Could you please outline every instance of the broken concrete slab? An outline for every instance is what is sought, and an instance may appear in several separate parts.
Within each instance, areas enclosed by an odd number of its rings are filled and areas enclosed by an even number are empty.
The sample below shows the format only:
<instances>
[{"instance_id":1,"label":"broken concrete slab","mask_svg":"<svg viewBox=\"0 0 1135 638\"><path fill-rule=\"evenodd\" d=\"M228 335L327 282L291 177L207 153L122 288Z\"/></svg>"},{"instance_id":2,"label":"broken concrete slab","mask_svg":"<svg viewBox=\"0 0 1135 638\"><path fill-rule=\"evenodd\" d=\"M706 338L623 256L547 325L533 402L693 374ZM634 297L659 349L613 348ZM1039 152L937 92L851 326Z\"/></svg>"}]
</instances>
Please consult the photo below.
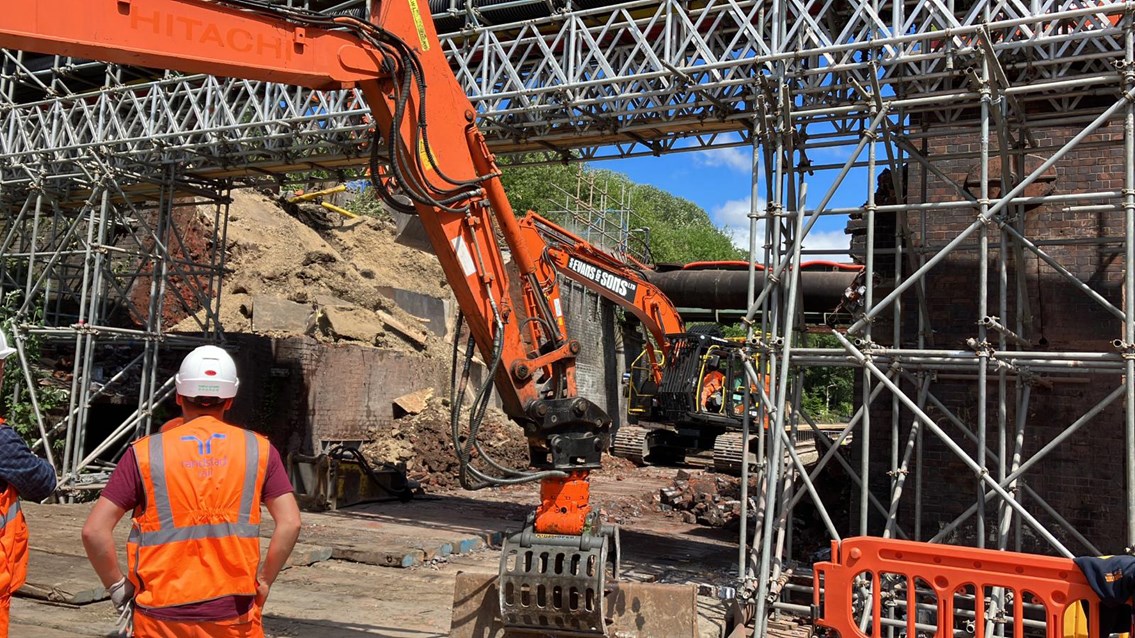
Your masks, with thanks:
<instances>
[{"instance_id":1,"label":"broken concrete slab","mask_svg":"<svg viewBox=\"0 0 1135 638\"><path fill-rule=\"evenodd\" d=\"M377 312L384 325L394 331L420 349L424 348L427 344L428 335L424 329L410 325L401 321L382 311Z\"/></svg>"},{"instance_id":2,"label":"broken concrete slab","mask_svg":"<svg viewBox=\"0 0 1135 638\"><path fill-rule=\"evenodd\" d=\"M392 401L393 418L398 419L408 415L415 415L424 411L428 404L429 399L433 396L434 392L433 388L428 388L400 396Z\"/></svg>"},{"instance_id":3,"label":"broken concrete slab","mask_svg":"<svg viewBox=\"0 0 1135 638\"><path fill-rule=\"evenodd\" d=\"M389 286L380 286L376 289L384 296L393 300L396 305L420 321L432 332L437 336L445 338L449 332L456 310L455 305L451 300L417 292Z\"/></svg>"},{"instance_id":4,"label":"broken concrete slab","mask_svg":"<svg viewBox=\"0 0 1135 638\"><path fill-rule=\"evenodd\" d=\"M328 294L316 294L313 298L314 303L321 307L336 306L348 308L358 305L336 296Z\"/></svg>"},{"instance_id":5,"label":"broken concrete slab","mask_svg":"<svg viewBox=\"0 0 1135 638\"><path fill-rule=\"evenodd\" d=\"M252 305L252 330L258 332L276 332L305 333L309 327L314 309L308 304L301 304L277 297L268 295L254 295Z\"/></svg>"},{"instance_id":6,"label":"broken concrete slab","mask_svg":"<svg viewBox=\"0 0 1135 638\"><path fill-rule=\"evenodd\" d=\"M378 323L372 313L355 307L327 306L321 309L323 326L326 332L335 339L357 341L373 345L380 330Z\"/></svg>"}]
</instances>

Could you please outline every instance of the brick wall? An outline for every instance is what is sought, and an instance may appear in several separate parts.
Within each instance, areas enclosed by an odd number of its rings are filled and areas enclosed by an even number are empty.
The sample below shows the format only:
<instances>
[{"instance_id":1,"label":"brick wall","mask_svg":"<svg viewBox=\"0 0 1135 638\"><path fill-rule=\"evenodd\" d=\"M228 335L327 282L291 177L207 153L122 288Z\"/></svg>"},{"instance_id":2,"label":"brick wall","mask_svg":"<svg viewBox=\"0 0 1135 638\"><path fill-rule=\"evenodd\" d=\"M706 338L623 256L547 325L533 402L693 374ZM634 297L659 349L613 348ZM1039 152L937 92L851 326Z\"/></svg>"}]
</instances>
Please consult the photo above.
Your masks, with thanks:
<instances>
[{"instance_id":1,"label":"brick wall","mask_svg":"<svg viewBox=\"0 0 1135 638\"><path fill-rule=\"evenodd\" d=\"M268 435L281 451L318 451L320 441L368 439L368 430L390 427L393 417L391 401L404 394L432 386L443 397L449 390L450 360L448 356L435 357L349 344L328 345L306 337L273 338L254 335L231 335L238 349L235 354L243 385L231 416L236 421ZM605 408L617 424L622 413L620 388L622 345L615 335L615 313L611 304L580 288L564 286L565 314L573 335L583 346L577 361L578 392ZM472 382L477 383L484 370L477 370Z\"/></svg>"},{"instance_id":2,"label":"brick wall","mask_svg":"<svg viewBox=\"0 0 1135 638\"><path fill-rule=\"evenodd\" d=\"M1117 401L1026 476L1028 485L1104 551L1121 551L1124 541L1124 450L1122 401ZM1027 251L1023 262L1010 267L1010 286L1018 275L1025 278L1031 322L1027 330L1036 350L1113 352L1110 341L1123 336L1120 321ZM978 239L977 233L927 276L926 287L935 348L966 349L965 339L977 337ZM1121 383L1119 375L1068 375L1048 388L1034 386L1025 428L1024 458L1029 457ZM977 479L940 440L926 436L923 517L924 538L930 536L976 501ZM1122 189L1123 166L1122 130L1118 126L1102 129L1058 162L1047 185L1055 194ZM1024 213L1024 234L1034 241L1123 236L1123 211L1068 211L1069 203L1032 207ZM1042 245L1056 260L1116 306L1120 305L1123 271L1122 244ZM952 134L930 141L930 162L958 184L972 183L978 167L978 140ZM885 391L872 407L871 488L886 503L889 499L891 400ZM909 215L913 244L940 248L976 219L974 207L930 212L924 235L916 214ZM938 379L931 388L944 405L976 432L977 396L976 379ZM959 200L957 192L944 180L911 161L908 202ZM1063 146L1079 129L1057 128L1032 130L1041 146ZM996 382L988 385L988 448L998 451ZM942 412L931 409L929 413L961 447L973 454L977 448ZM903 298L905 347L914 346L916 297L910 293ZM899 516L908 533L912 527L914 486L910 475ZM996 266L990 270L989 315L999 315ZM950 540L960 543L972 542L977 529L972 518ZM1025 503L1050 529L1058 529L1053 518L1026 496ZM886 319L874 326L874 341L887 344L892 332ZM901 444L905 444L912 418L905 410L900 415ZM1047 552L1046 544L1026 533L1024 548ZM990 264L996 264L998 232L992 226ZM1073 552L1085 550L1065 533L1056 533ZM1011 327L1017 304L1011 291L1006 321ZM1015 417L1011 382L1007 415L1011 430ZM997 511L995 497L986 511L990 527ZM883 517L872 513L872 528L878 533ZM1052 150L1042 150L1031 164L1051 155ZM908 396L917 396L915 388L905 385ZM969 152L970 158L946 157Z\"/></svg>"},{"instance_id":3,"label":"brick wall","mask_svg":"<svg viewBox=\"0 0 1135 638\"><path fill-rule=\"evenodd\" d=\"M613 427L619 427L624 409L622 402L621 379L624 368L622 339L617 338L614 306L594 293L572 282L561 279L561 293L566 322L572 338L578 340L582 347L576 361L578 395L590 399L605 410L612 419Z\"/></svg>"},{"instance_id":4,"label":"brick wall","mask_svg":"<svg viewBox=\"0 0 1135 638\"><path fill-rule=\"evenodd\" d=\"M234 406L233 419L267 434L282 451L318 451L320 441L365 440L369 429L389 428L393 420L392 399L428 387L435 387L440 395L448 392L450 361L444 357L429 358L422 355L347 344L339 345L323 344L306 337L275 339L250 335L238 335L237 363L242 379L241 397Z\"/></svg>"}]
</instances>

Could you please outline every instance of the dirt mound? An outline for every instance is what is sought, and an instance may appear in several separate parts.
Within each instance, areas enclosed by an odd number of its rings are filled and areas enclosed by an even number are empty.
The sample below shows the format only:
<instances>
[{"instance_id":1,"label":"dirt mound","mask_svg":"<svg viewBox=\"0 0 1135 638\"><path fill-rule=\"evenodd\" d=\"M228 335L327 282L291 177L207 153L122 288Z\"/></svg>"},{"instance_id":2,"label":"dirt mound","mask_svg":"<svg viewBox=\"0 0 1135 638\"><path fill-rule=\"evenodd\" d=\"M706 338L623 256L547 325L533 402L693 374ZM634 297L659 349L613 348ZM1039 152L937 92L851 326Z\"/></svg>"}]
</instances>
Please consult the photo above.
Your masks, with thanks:
<instances>
[{"instance_id":1,"label":"dirt mound","mask_svg":"<svg viewBox=\"0 0 1135 638\"><path fill-rule=\"evenodd\" d=\"M310 226L288 213L273 199L254 191L235 191L230 209L227 233L227 269L221 302L221 321L226 332L264 332L254 327L254 298L272 297L311 306L314 313L326 307L339 314L340 328L329 327L327 321L312 321L307 330L314 337L331 341L361 341L387 348L445 352L444 344L431 334L422 345L406 339L390 322L426 332L421 322L380 292L378 288L399 288L441 298L450 296L444 275L435 257L396 243L392 221L368 217L347 220L340 226ZM174 331L199 331L198 323L191 317L177 325Z\"/></svg>"},{"instance_id":2,"label":"dirt mound","mask_svg":"<svg viewBox=\"0 0 1135 638\"><path fill-rule=\"evenodd\" d=\"M374 442L363 446L363 452L370 458L391 462L405 462L409 478L419 481L428 491L439 491L459 488L459 465L450 435L450 402L446 399L432 397L422 412L395 420L391 429L370 432ZM521 428L511 421L500 411L490 407L482 423L479 436L482 448L499 463L507 467L526 468L529 460L528 447ZM467 422L467 411L463 409L462 422Z\"/></svg>"}]
</instances>

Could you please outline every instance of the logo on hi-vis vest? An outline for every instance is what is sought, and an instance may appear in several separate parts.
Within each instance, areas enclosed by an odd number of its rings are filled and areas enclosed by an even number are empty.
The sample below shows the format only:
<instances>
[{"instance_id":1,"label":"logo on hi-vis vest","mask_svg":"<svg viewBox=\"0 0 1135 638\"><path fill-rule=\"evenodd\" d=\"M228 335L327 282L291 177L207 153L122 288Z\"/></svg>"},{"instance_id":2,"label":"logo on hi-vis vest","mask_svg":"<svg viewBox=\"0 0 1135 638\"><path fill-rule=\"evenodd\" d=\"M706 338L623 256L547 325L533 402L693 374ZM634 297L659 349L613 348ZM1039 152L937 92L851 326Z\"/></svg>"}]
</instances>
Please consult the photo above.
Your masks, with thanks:
<instances>
[{"instance_id":1,"label":"logo on hi-vis vest","mask_svg":"<svg viewBox=\"0 0 1135 638\"><path fill-rule=\"evenodd\" d=\"M211 455L211 444L213 439L225 439L226 435L219 433L212 433L208 439L204 441L193 435L188 435L180 437L182 441L193 441L197 443L198 451L199 455Z\"/></svg>"},{"instance_id":2,"label":"logo on hi-vis vest","mask_svg":"<svg viewBox=\"0 0 1135 638\"><path fill-rule=\"evenodd\" d=\"M570 270L584 277L598 285L620 296L629 301L634 301L637 285L634 283L605 270L571 256L567 265Z\"/></svg>"}]
</instances>

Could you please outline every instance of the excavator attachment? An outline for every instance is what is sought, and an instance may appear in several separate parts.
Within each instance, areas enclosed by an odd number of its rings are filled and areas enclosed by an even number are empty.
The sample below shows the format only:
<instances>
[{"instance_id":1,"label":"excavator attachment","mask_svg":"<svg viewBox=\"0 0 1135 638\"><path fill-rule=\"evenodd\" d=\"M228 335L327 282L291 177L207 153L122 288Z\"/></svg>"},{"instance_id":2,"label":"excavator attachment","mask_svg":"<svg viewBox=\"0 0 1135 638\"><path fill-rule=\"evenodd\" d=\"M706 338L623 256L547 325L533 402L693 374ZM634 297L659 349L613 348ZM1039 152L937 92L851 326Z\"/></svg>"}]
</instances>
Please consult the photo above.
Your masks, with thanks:
<instances>
[{"instance_id":1,"label":"excavator attachment","mask_svg":"<svg viewBox=\"0 0 1135 638\"><path fill-rule=\"evenodd\" d=\"M602 600L606 580L608 556L614 556L616 565L618 553L617 527L610 536L601 534L563 535L537 535L531 529L507 538L502 548L498 597L501 620L504 627L516 630L550 627L585 635L603 636L605 628ZM616 567L611 575L618 575Z\"/></svg>"},{"instance_id":2,"label":"excavator attachment","mask_svg":"<svg viewBox=\"0 0 1135 638\"><path fill-rule=\"evenodd\" d=\"M667 585L619 581L620 551L618 526L595 523L580 534L539 534L529 524L524 531L508 536L503 545L499 575L458 573L455 589L451 638L610 637L627 638L670 637L681 638L697 636L696 589L691 585Z\"/></svg>"},{"instance_id":3,"label":"excavator attachment","mask_svg":"<svg viewBox=\"0 0 1135 638\"><path fill-rule=\"evenodd\" d=\"M694 638L698 637L696 591L695 586L621 581L606 583L600 607L603 624L600 631L582 631L551 625L544 627L507 627L502 620L497 573L457 573L450 638L593 638L598 635L613 638Z\"/></svg>"}]
</instances>

